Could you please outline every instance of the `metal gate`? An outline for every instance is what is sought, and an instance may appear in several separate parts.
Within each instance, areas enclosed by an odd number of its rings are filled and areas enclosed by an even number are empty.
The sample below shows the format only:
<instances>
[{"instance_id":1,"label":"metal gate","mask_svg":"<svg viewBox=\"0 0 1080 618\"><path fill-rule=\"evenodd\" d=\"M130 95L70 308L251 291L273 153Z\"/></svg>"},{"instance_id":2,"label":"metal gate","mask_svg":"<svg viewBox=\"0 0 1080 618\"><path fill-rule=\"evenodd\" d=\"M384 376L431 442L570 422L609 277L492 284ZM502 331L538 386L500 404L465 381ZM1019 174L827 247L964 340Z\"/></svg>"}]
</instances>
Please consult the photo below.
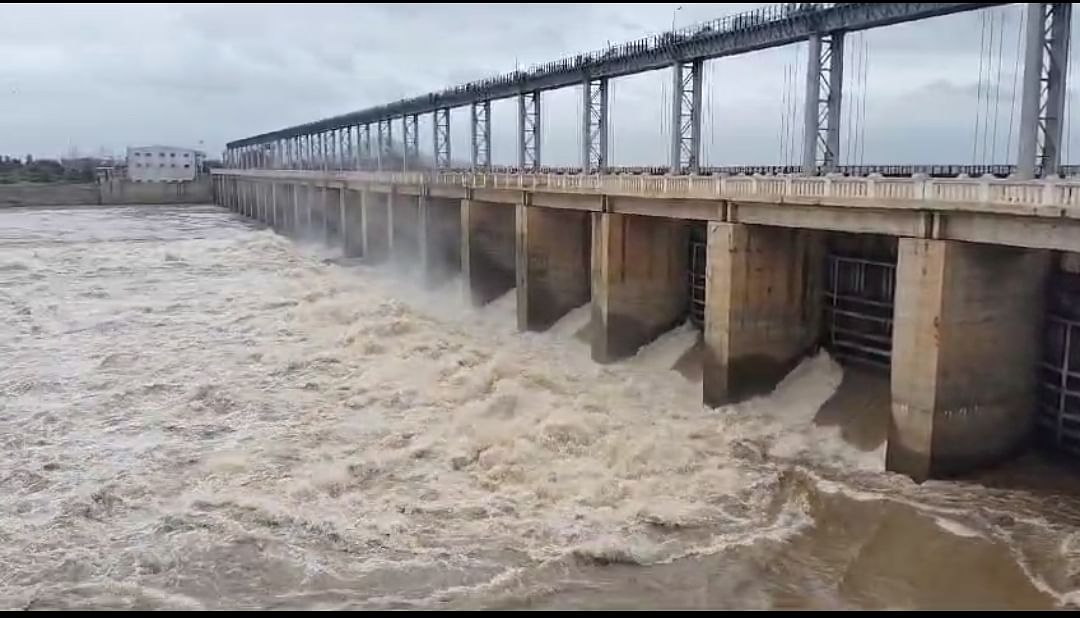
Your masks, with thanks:
<instances>
[{"instance_id":1,"label":"metal gate","mask_svg":"<svg viewBox=\"0 0 1080 618\"><path fill-rule=\"evenodd\" d=\"M826 345L834 355L843 361L888 369L891 357L896 266L894 262L830 254L827 259L824 312Z\"/></svg>"},{"instance_id":2,"label":"metal gate","mask_svg":"<svg viewBox=\"0 0 1080 618\"><path fill-rule=\"evenodd\" d=\"M1044 331L1043 355L1040 374L1039 405L1036 424L1040 440L1055 448L1074 454L1080 454L1080 276L1059 273L1051 282L1047 316Z\"/></svg>"},{"instance_id":3,"label":"metal gate","mask_svg":"<svg viewBox=\"0 0 1080 618\"><path fill-rule=\"evenodd\" d=\"M688 311L690 322L700 329L704 329L704 321L706 301L707 230L705 225L696 224L691 226L690 236L689 287L689 306Z\"/></svg>"}]
</instances>

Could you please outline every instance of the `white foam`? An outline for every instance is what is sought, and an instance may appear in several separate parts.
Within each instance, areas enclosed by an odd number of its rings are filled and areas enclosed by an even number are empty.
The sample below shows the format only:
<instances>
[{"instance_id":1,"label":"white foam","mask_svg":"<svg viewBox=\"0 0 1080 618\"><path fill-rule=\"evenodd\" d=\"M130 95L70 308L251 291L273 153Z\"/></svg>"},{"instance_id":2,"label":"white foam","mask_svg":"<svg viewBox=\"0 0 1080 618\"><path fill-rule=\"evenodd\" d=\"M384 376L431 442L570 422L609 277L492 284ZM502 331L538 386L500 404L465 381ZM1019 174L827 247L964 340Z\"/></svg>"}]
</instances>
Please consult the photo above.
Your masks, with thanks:
<instances>
[{"instance_id":1,"label":"white foam","mask_svg":"<svg viewBox=\"0 0 1080 618\"><path fill-rule=\"evenodd\" d=\"M933 517L933 521L938 527L955 536L966 538L978 538L982 536L979 532L954 520L941 517Z\"/></svg>"},{"instance_id":2,"label":"white foam","mask_svg":"<svg viewBox=\"0 0 1080 618\"><path fill-rule=\"evenodd\" d=\"M700 341L701 333L691 323L687 322L665 333L652 342L642 348L627 362L645 370L664 371L672 369L678 361Z\"/></svg>"},{"instance_id":3,"label":"white foam","mask_svg":"<svg viewBox=\"0 0 1080 618\"><path fill-rule=\"evenodd\" d=\"M552 336L561 339L567 340L571 339L590 324L591 318L591 304L586 303L570 311L554 324L548 331Z\"/></svg>"},{"instance_id":4,"label":"white foam","mask_svg":"<svg viewBox=\"0 0 1080 618\"><path fill-rule=\"evenodd\" d=\"M687 325L669 332L626 363L598 366L572 337L588 322L588 306L573 310L548 333L529 337L517 333L514 289L477 311L464 303L459 279L438 290L419 291L396 274L363 266L331 264L272 233L238 226L212 237L169 241L170 262L155 242L11 248L7 259L32 269L0 271L0 288L28 308L0 314L6 357L0 368L3 490L1 559L12 581L31 581L44 572L64 586L65 563L79 564L78 580L103 582L147 561L162 580L211 582L224 595L248 590L254 569L270 588L325 575L335 581L367 581L395 568L489 568L493 547L540 562L573 556L651 564L792 535L811 523L804 497L775 493L788 464L849 466L879 472L882 467L843 442L836 429L815 427L813 417L840 384L841 370L825 353L803 362L772 394L713 411L702 407L700 387L667 370L694 345L699 334ZM49 268L45 284L24 275ZM33 328L66 335L38 337ZM501 568L500 582L517 571Z\"/></svg>"}]
</instances>

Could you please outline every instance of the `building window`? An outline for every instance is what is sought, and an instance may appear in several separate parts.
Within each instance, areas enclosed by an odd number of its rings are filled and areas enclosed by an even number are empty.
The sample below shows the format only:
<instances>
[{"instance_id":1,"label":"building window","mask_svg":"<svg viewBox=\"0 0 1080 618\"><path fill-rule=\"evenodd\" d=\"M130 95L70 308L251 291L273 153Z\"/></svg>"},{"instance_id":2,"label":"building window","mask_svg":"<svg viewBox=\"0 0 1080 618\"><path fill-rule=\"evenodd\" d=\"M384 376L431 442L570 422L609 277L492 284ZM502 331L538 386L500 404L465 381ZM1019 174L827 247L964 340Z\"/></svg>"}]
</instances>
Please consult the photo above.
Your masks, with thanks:
<instances>
[{"instance_id":1,"label":"building window","mask_svg":"<svg viewBox=\"0 0 1080 618\"><path fill-rule=\"evenodd\" d=\"M164 158L165 157L165 153L160 151L159 156L160 157Z\"/></svg>"},{"instance_id":2,"label":"building window","mask_svg":"<svg viewBox=\"0 0 1080 618\"><path fill-rule=\"evenodd\" d=\"M164 168L166 166L165 163L161 163L158 165L162 168Z\"/></svg>"},{"instance_id":3,"label":"building window","mask_svg":"<svg viewBox=\"0 0 1080 618\"><path fill-rule=\"evenodd\" d=\"M189 153L184 153L183 156L185 158L189 158Z\"/></svg>"},{"instance_id":4,"label":"building window","mask_svg":"<svg viewBox=\"0 0 1080 618\"><path fill-rule=\"evenodd\" d=\"M175 168L176 166L175 162L174 164L173 162L171 165L172 168Z\"/></svg>"},{"instance_id":5,"label":"building window","mask_svg":"<svg viewBox=\"0 0 1080 618\"><path fill-rule=\"evenodd\" d=\"M184 164L183 167L186 168L190 168L190 164Z\"/></svg>"},{"instance_id":6,"label":"building window","mask_svg":"<svg viewBox=\"0 0 1080 618\"><path fill-rule=\"evenodd\" d=\"M170 153L170 157L173 158L175 158L175 153Z\"/></svg>"}]
</instances>

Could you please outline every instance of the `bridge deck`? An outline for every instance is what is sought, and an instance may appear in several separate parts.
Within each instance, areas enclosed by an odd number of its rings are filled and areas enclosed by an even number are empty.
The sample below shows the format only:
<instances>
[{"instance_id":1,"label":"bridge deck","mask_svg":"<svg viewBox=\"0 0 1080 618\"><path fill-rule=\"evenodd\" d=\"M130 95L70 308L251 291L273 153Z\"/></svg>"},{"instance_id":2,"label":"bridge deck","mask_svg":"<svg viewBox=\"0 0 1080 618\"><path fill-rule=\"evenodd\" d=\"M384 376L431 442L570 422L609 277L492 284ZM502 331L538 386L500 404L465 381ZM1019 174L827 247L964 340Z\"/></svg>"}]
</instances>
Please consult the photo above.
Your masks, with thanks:
<instances>
[{"instance_id":1,"label":"bridge deck","mask_svg":"<svg viewBox=\"0 0 1080 618\"><path fill-rule=\"evenodd\" d=\"M350 187L354 189L417 195L426 194L507 204L527 203L536 206L817 229L971 241L1039 248L1074 250L1080 246L1080 182L1044 180L1023 181L991 178L966 179L731 176L727 177L530 174L387 172L284 170L214 170L216 175L258 180Z\"/></svg>"}]
</instances>

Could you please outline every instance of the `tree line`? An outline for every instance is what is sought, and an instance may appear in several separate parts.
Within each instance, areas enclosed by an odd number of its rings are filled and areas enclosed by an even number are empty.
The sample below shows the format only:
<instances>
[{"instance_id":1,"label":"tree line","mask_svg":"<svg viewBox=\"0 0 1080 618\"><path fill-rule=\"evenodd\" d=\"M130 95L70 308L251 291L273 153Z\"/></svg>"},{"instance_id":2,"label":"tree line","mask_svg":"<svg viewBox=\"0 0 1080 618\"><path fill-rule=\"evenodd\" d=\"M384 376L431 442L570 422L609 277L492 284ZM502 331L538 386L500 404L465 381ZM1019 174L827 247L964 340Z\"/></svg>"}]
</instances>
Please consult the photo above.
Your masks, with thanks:
<instances>
[{"instance_id":1,"label":"tree line","mask_svg":"<svg viewBox=\"0 0 1080 618\"><path fill-rule=\"evenodd\" d=\"M93 182L95 178L95 169L100 163L99 159L88 157L58 160L50 159L35 159L29 155L23 158L0 155L0 184L10 184L22 182L40 183L81 182Z\"/></svg>"},{"instance_id":2,"label":"tree line","mask_svg":"<svg viewBox=\"0 0 1080 618\"><path fill-rule=\"evenodd\" d=\"M94 182L97 177L97 168L102 165L115 165L116 161L94 157L76 157L57 159L34 159L30 154L23 158L0 155L0 184L29 183L79 183ZM219 160L203 160L200 173L209 173L209 169L222 166Z\"/></svg>"}]
</instances>

